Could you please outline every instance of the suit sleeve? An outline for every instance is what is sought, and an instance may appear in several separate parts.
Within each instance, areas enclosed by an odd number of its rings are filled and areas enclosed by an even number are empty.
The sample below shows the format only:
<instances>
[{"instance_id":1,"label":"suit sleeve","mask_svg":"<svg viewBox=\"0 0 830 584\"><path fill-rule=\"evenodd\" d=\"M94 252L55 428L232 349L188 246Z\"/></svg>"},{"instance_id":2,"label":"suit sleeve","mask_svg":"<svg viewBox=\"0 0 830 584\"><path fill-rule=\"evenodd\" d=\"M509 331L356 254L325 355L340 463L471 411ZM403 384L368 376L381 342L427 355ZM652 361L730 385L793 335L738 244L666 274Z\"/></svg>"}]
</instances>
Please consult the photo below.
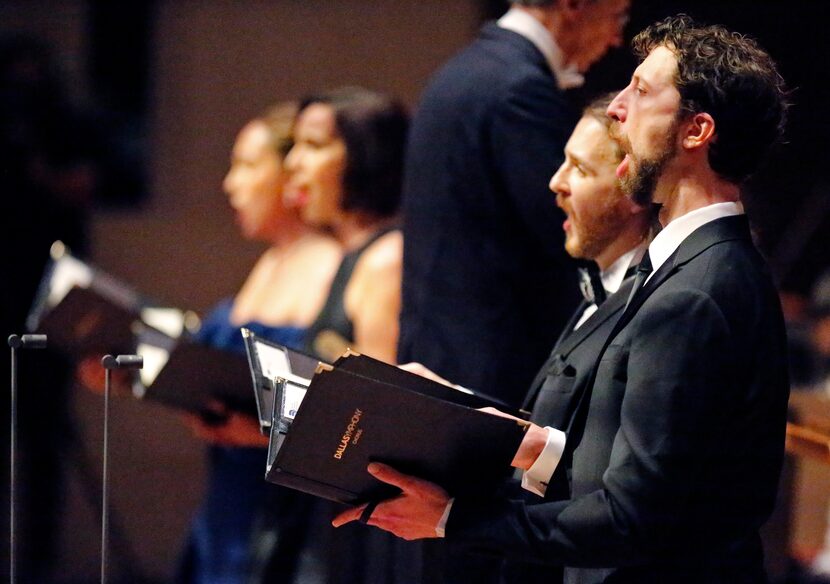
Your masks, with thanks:
<instances>
[{"instance_id":1,"label":"suit sleeve","mask_svg":"<svg viewBox=\"0 0 830 584\"><path fill-rule=\"evenodd\" d=\"M563 216L555 203L555 196L548 187L550 179L562 162L564 146L576 122L576 117L562 94L556 90L549 78L529 77L507 86L494 111L490 135L490 149L492 153L492 165L496 170L496 176L524 224L528 234L542 245L553 257L564 257L562 224Z\"/></svg>"},{"instance_id":2,"label":"suit sleeve","mask_svg":"<svg viewBox=\"0 0 830 584\"><path fill-rule=\"evenodd\" d=\"M699 499L716 483L706 461L717 448L728 423L730 380L730 330L718 306L704 293L686 290L651 297L628 327L631 340L629 345L610 345L600 361L598 378L604 384L619 384L616 390L625 393L621 403L619 428L615 436L608 467L603 476L603 488L569 501L530 505L518 500L476 500L457 498L447 525L447 538L473 550L528 561L594 568L630 565L654 559L716 519Z\"/></svg>"}]
</instances>

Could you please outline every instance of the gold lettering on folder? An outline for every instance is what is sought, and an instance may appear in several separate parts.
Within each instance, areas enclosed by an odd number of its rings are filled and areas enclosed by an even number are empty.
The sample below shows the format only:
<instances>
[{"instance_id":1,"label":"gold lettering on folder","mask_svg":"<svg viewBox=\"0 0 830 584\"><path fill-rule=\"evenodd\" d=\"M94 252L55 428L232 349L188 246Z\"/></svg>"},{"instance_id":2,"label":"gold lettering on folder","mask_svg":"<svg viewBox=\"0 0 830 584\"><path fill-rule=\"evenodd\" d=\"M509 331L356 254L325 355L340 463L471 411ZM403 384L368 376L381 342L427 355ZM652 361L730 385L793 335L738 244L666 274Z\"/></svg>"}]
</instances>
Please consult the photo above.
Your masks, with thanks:
<instances>
[{"instance_id":1,"label":"gold lettering on folder","mask_svg":"<svg viewBox=\"0 0 830 584\"><path fill-rule=\"evenodd\" d=\"M333 455L333 458L340 460L343 456L352 439L353 435L357 439L353 442L356 443L362 433L362 429L357 428L364 411L356 408L340 440L340 442Z\"/></svg>"}]
</instances>

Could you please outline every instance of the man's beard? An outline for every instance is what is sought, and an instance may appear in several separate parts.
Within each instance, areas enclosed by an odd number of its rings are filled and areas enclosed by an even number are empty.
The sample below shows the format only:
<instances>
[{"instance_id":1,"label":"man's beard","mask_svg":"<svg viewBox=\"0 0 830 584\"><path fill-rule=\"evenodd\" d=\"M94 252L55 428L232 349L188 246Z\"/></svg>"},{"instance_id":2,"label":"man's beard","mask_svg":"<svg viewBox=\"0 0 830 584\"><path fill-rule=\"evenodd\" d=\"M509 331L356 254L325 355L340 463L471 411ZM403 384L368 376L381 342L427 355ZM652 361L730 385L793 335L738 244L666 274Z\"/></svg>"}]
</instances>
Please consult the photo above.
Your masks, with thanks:
<instances>
[{"instance_id":1,"label":"man's beard","mask_svg":"<svg viewBox=\"0 0 830 584\"><path fill-rule=\"evenodd\" d=\"M637 161L635 171L620 179L621 190L636 204L643 207L652 205L657 182L668 163L675 155L677 151L676 142L676 135L679 124L676 120L666 133L666 139L659 152L650 158L642 158ZM633 161L632 147L626 138L618 135L623 147Z\"/></svg>"},{"instance_id":2,"label":"man's beard","mask_svg":"<svg viewBox=\"0 0 830 584\"><path fill-rule=\"evenodd\" d=\"M674 155L674 151L665 151L655 158L641 160L637 165L636 172L621 179L620 184L622 190L633 202L642 207L652 205L656 185L667 163Z\"/></svg>"},{"instance_id":3,"label":"man's beard","mask_svg":"<svg viewBox=\"0 0 830 584\"><path fill-rule=\"evenodd\" d=\"M575 258L594 260L618 238L625 228L628 217L624 210L627 205L623 205L626 195L616 192L609 197L596 203L590 216L584 217L579 221L570 214L573 225L574 234L566 239L566 251Z\"/></svg>"}]
</instances>

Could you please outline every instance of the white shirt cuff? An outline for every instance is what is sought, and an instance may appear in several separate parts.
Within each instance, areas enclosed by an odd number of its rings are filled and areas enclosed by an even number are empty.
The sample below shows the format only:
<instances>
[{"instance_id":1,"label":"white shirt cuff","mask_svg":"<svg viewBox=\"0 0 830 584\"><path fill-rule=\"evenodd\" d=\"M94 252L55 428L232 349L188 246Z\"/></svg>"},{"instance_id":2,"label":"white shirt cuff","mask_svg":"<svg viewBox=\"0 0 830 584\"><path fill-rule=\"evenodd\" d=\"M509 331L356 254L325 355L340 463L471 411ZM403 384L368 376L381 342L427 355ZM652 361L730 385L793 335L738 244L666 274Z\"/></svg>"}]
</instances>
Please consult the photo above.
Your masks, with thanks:
<instances>
[{"instance_id":1,"label":"white shirt cuff","mask_svg":"<svg viewBox=\"0 0 830 584\"><path fill-rule=\"evenodd\" d=\"M539 496L544 496L549 482L563 454L566 440L566 433L550 427L545 427L548 431L546 443L541 453L531 467L523 473L521 485L525 489Z\"/></svg>"},{"instance_id":2,"label":"white shirt cuff","mask_svg":"<svg viewBox=\"0 0 830 584\"><path fill-rule=\"evenodd\" d=\"M445 537L445 530L446 526L452 506L454 502L454 498L450 498L440 519L436 526L435 531L437 537L441 538Z\"/></svg>"}]
</instances>

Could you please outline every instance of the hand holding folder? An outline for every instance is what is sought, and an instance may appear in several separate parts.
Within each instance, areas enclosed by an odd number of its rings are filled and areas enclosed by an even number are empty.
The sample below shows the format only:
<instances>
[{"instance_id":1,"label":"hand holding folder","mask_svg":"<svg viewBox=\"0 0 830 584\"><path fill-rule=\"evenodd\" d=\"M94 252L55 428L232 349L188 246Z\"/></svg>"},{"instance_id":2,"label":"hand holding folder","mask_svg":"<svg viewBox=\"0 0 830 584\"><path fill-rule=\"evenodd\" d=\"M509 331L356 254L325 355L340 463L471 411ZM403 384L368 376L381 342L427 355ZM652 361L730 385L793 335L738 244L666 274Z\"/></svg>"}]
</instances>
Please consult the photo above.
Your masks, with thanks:
<instances>
[{"instance_id":1,"label":"hand holding folder","mask_svg":"<svg viewBox=\"0 0 830 584\"><path fill-rule=\"evenodd\" d=\"M374 501L348 509L333 519L332 524L336 528L355 520L382 529L406 540L443 537L443 529L450 511L452 500L447 492L438 485L415 476L406 475L387 465L372 462L367 468L367 472L379 481L400 489L400 494L384 501ZM546 441L547 430L524 421L526 432L510 464L514 467L526 469L536 460ZM523 423L522 420L493 408L484 408L482 412Z\"/></svg>"},{"instance_id":2,"label":"hand holding folder","mask_svg":"<svg viewBox=\"0 0 830 584\"><path fill-rule=\"evenodd\" d=\"M269 381L272 412L266 480L339 502L353 504L390 497L398 493L398 488L367 475L366 468L370 462L384 462L404 473L421 477L439 484L451 494L494 488L510 471L510 463L522 439L527 422L490 415L476 409L498 403L486 396L460 391L364 355L348 352L332 364L319 364L306 386L290 367ZM248 352L256 391L262 395L263 368L256 350ZM259 340L248 330L246 337L248 344L255 345Z\"/></svg>"},{"instance_id":3,"label":"hand holding folder","mask_svg":"<svg viewBox=\"0 0 830 584\"><path fill-rule=\"evenodd\" d=\"M369 503L344 511L331 522L334 527L339 527L353 521L357 521L386 530L403 539L410 540L441 537L438 527L450 501L449 495L439 486L418 478L406 475L382 463L371 463L366 470L378 480L400 490L400 494L394 498L378 503Z\"/></svg>"}]
</instances>

